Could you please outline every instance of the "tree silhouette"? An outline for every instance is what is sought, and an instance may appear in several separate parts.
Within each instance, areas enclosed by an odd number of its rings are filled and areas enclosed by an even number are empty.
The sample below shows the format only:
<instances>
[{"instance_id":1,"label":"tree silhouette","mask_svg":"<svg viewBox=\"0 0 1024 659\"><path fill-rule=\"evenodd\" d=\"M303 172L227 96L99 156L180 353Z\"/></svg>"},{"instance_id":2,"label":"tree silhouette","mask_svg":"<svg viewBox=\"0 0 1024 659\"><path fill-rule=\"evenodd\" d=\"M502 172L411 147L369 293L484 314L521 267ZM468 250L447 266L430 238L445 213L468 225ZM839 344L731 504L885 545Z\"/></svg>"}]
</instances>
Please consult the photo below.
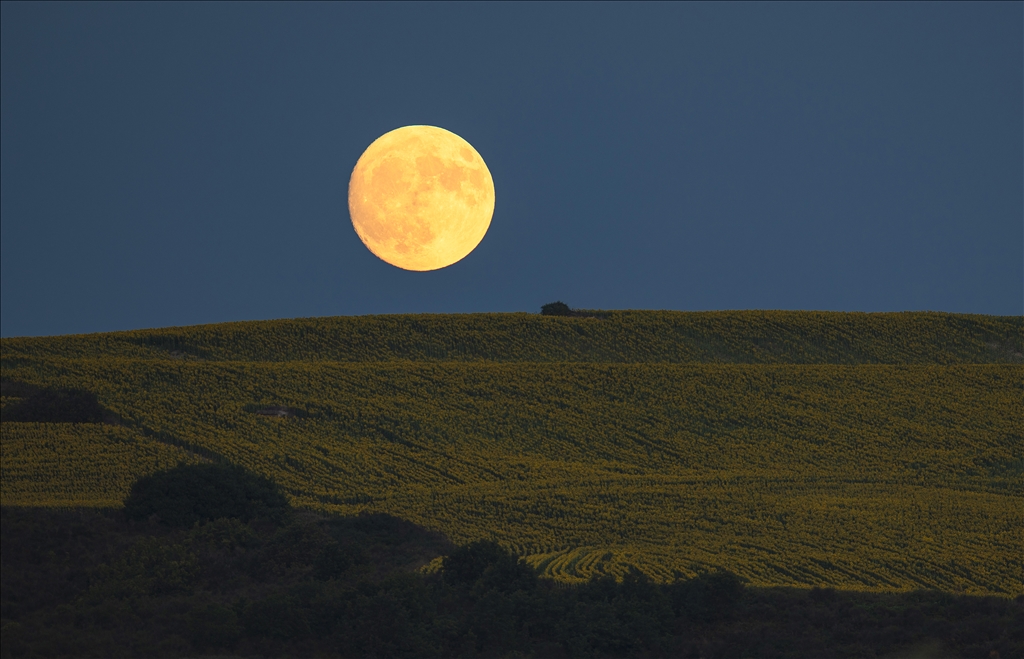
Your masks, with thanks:
<instances>
[{"instance_id":1,"label":"tree silhouette","mask_svg":"<svg viewBox=\"0 0 1024 659\"><path fill-rule=\"evenodd\" d=\"M129 519L146 519L155 514L163 524L174 527L191 527L196 523L222 518L233 518L248 521L256 517L279 515L287 510L288 502L274 481L251 473L235 465L217 464L194 465L182 465L141 478L133 485L125 503L125 513Z\"/></svg>"},{"instance_id":2,"label":"tree silhouette","mask_svg":"<svg viewBox=\"0 0 1024 659\"><path fill-rule=\"evenodd\" d=\"M541 307L541 315L568 316L572 315L572 309L566 304L560 301L550 303L546 304Z\"/></svg>"}]
</instances>

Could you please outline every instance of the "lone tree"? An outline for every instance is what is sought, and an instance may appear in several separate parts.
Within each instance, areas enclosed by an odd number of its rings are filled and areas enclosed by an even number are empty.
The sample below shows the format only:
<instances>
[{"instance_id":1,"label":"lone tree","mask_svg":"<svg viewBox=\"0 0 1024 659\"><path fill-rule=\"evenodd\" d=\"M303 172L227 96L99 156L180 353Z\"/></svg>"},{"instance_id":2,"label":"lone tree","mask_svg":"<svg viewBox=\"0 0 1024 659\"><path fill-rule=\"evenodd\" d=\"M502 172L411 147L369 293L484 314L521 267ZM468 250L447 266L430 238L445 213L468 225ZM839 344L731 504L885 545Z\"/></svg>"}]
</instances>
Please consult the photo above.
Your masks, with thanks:
<instances>
[{"instance_id":1,"label":"lone tree","mask_svg":"<svg viewBox=\"0 0 1024 659\"><path fill-rule=\"evenodd\" d=\"M566 304L560 301L557 301L541 306L541 315L564 316L568 316L572 315L572 309Z\"/></svg>"}]
</instances>

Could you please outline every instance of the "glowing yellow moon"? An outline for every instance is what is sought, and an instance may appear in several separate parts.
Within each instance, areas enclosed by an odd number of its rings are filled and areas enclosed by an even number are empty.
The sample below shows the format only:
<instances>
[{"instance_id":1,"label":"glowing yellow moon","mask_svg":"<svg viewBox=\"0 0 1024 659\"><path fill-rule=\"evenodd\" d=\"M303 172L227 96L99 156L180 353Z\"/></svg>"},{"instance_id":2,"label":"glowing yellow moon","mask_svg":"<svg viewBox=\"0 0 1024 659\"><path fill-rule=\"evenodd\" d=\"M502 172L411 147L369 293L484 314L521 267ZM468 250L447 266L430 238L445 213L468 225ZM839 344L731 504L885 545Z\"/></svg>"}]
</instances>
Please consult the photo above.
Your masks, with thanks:
<instances>
[{"instance_id":1,"label":"glowing yellow moon","mask_svg":"<svg viewBox=\"0 0 1024 659\"><path fill-rule=\"evenodd\" d=\"M464 258L480 243L488 229L493 215L495 199L492 177L480 154L466 141L452 132L434 126L406 126L386 133L371 144L357 161L349 182L349 209L353 225L361 240L371 252L386 262L405 270L428 271L446 267Z\"/></svg>"}]
</instances>

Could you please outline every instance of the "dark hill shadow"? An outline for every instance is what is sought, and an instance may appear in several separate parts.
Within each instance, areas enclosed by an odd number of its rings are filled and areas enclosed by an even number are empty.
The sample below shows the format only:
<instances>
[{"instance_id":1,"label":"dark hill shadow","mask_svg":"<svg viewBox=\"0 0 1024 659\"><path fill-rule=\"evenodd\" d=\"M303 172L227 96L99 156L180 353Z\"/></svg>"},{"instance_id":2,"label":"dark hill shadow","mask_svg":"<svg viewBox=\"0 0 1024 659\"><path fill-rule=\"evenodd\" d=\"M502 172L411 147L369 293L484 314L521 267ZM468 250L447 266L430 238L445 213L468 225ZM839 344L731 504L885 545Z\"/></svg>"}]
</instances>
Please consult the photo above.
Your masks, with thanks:
<instances>
[{"instance_id":1,"label":"dark hill shadow","mask_svg":"<svg viewBox=\"0 0 1024 659\"><path fill-rule=\"evenodd\" d=\"M4 398L14 398L13 402L6 404L0 412L0 421L7 422L120 424L120 417L102 406L93 392L77 389L45 389L21 382L5 380L0 388Z\"/></svg>"}]
</instances>

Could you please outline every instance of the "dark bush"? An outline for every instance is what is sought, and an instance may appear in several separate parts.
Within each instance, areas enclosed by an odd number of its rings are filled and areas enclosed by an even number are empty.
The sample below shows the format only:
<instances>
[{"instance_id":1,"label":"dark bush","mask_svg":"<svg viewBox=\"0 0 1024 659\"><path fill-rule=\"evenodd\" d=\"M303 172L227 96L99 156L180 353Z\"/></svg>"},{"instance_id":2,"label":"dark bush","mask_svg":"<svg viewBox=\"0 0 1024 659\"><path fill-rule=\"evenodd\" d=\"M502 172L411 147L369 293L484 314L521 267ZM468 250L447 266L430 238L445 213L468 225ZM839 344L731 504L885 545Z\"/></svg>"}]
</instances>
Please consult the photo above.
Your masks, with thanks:
<instances>
[{"instance_id":1,"label":"dark bush","mask_svg":"<svg viewBox=\"0 0 1024 659\"><path fill-rule=\"evenodd\" d=\"M274 594L265 599L254 602L246 609L243 618L244 628L249 635L257 637L269 637L285 641L297 639L307 636L311 631L305 615L306 611L294 598L279 594Z\"/></svg>"},{"instance_id":2,"label":"dark bush","mask_svg":"<svg viewBox=\"0 0 1024 659\"><path fill-rule=\"evenodd\" d=\"M279 516L288 510L288 502L276 484L268 479L251 473L237 466L221 464L201 464L197 465L182 465L141 478L133 485L125 503L125 514L130 519L146 519L154 515L164 524L173 527L190 527L197 523L223 518L231 518L248 521L256 517Z\"/></svg>"},{"instance_id":3,"label":"dark bush","mask_svg":"<svg viewBox=\"0 0 1024 659\"><path fill-rule=\"evenodd\" d=\"M319 553L314 564L314 573L316 578L324 580L334 579L343 575L354 562L351 551L336 542L329 542Z\"/></svg>"},{"instance_id":4,"label":"dark bush","mask_svg":"<svg viewBox=\"0 0 1024 659\"><path fill-rule=\"evenodd\" d=\"M105 586L94 586L94 594L103 593L105 598L144 595L160 597L175 594L190 593L194 585L198 569L198 558L190 548L181 544L169 544L152 537L143 537L130 547L115 561L110 564L105 572Z\"/></svg>"},{"instance_id":5,"label":"dark bush","mask_svg":"<svg viewBox=\"0 0 1024 659\"><path fill-rule=\"evenodd\" d=\"M669 596L675 613L695 621L712 622L730 619L744 592L743 584L735 574L727 571L702 573L692 580L674 582L669 587Z\"/></svg>"},{"instance_id":6,"label":"dark bush","mask_svg":"<svg viewBox=\"0 0 1024 659\"><path fill-rule=\"evenodd\" d=\"M811 599L816 602L829 602L836 599L836 593L834 589L829 588L813 587L809 593Z\"/></svg>"},{"instance_id":7,"label":"dark bush","mask_svg":"<svg viewBox=\"0 0 1024 659\"><path fill-rule=\"evenodd\" d=\"M221 649L233 646L241 634L242 630L235 612L229 607L216 603L211 603L192 609L188 615L188 634L193 645L199 648L208 648Z\"/></svg>"},{"instance_id":8,"label":"dark bush","mask_svg":"<svg viewBox=\"0 0 1024 659\"><path fill-rule=\"evenodd\" d=\"M476 541L466 546L460 547L444 558L442 564L444 575L451 581L461 583L471 583L480 578L488 567L500 562L508 556L507 552L494 541Z\"/></svg>"},{"instance_id":9,"label":"dark bush","mask_svg":"<svg viewBox=\"0 0 1024 659\"><path fill-rule=\"evenodd\" d=\"M492 541L477 541L457 549L443 559L442 568L446 579L453 583L470 584L478 582L485 588L508 592L519 590L531 590L536 584L537 577L535 571L513 554Z\"/></svg>"},{"instance_id":10,"label":"dark bush","mask_svg":"<svg viewBox=\"0 0 1024 659\"><path fill-rule=\"evenodd\" d=\"M541 307L541 315L568 316L572 315L572 309L566 304L560 301L557 301L552 303L546 304Z\"/></svg>"},{"instance_id":11,"label":"dark bush","mask_svg":"<svg viewBox=\"0 0 1024 659\"><path fill-rule=\"evenodd\" d=\"M117 417L100 405L95 394L87 391L70 389L39 390L27 397L6 406L0 415L4 422L67 423L115 423Z\"/></svg>"},{"instance_id":12,"label":"dark bush","mask_svg":"<svg viewBox=\"0 0 1024 659\"><path fill-rule=\"evenodd\" d=\"M0 396L16 398L26 398L40 391L40 387L16 380L0 379Z\"/></svg>"}]
</instances>

